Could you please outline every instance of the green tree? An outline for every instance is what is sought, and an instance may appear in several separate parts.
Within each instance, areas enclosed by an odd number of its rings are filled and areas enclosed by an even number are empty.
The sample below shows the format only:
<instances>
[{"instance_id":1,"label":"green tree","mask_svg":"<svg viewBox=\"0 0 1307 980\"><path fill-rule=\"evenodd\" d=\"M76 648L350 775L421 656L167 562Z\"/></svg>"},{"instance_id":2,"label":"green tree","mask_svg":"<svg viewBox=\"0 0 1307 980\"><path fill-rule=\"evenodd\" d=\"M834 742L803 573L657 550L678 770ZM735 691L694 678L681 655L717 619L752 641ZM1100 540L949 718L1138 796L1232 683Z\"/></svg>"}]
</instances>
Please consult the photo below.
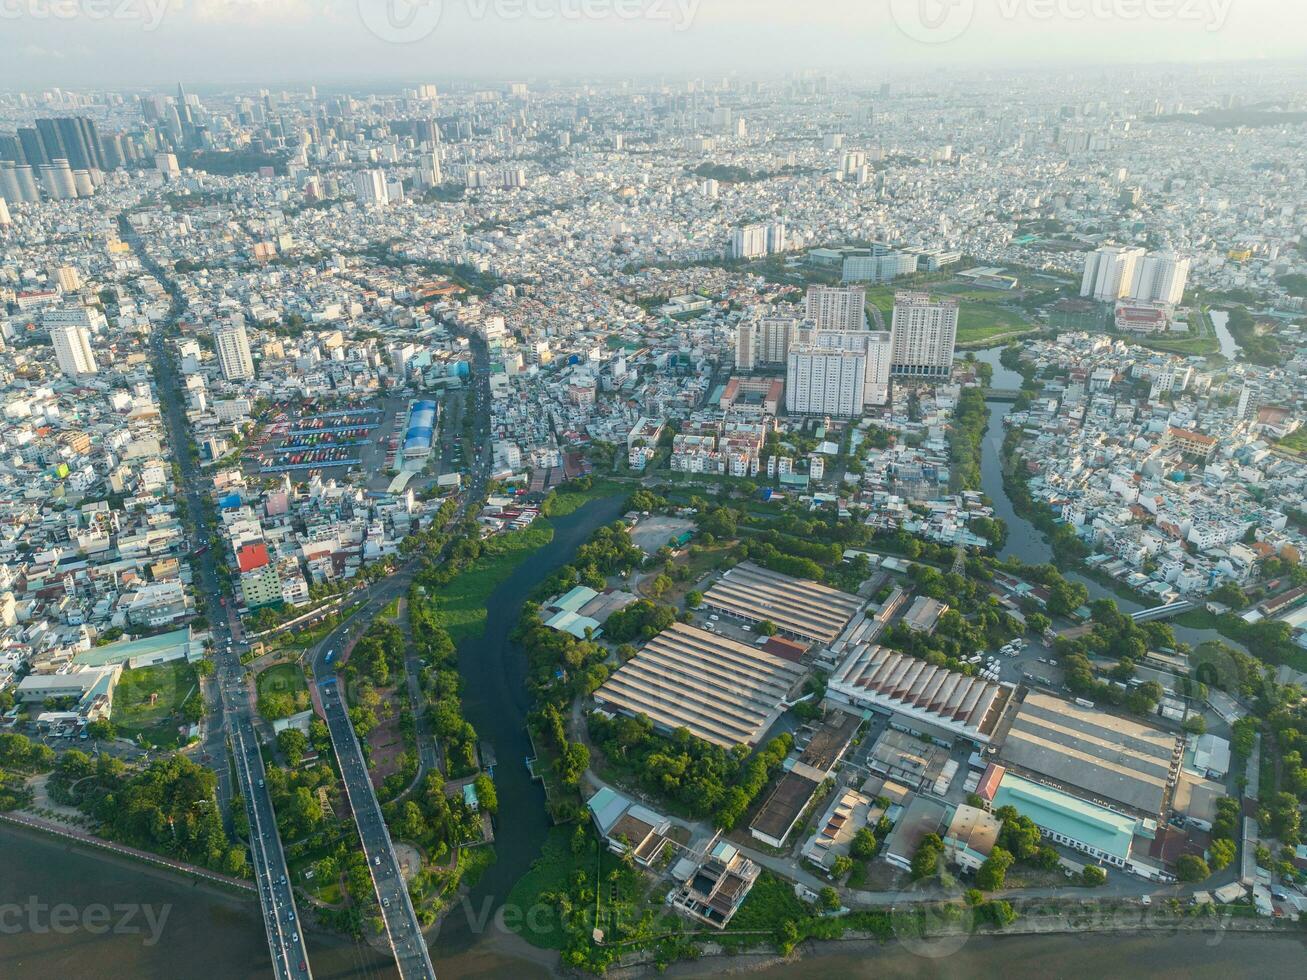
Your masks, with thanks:
<instances>
[{"instance_id":1,"label":"green tree","mask_svg":"<svg viewBox=\"0 0 1307 980\"><path fill-rule=\"evenodd\" d=\"M1017 915L1011 904L1004 900L993 900L986 903L982 908L982 912L987 919L998 928L1002 928L1016 920Z\"/></svg>"},{"instance_id":2,"label":"green tree","mask_svg":"<svg viewBox=\"0 0 1307 980\"><path fill-rule=\"evenodd\" d=\"M1208 851L1209 859L1209 864L1212 870L1219 871L1230 865L1236 855L1236 845L1232 840L1223 838L1211 840Z\"/></svg>"},{"instance_id":3,"label":"green tree","mask_svg":"<svg viewBox=\"0 0 1307 980\"><path fill-rule=\"evenodd\" d=\"M493 780L486 774L482 773L475 778L474 786L481 809L491 814L497 813L498 807L497 791Z\"/></svg>"},{"instance_id":4,"label":"green tree","mask_svg":"<svg viewBox=\"0 0 1307 980\"><path fill-rule=\"evenodd\" d=\"M995 846L989 856L977 871L975 880L978 888L987 891L1001 890L1004 886L1006 873L1015 860L1011 853L999 846Z\"/></svg>"},{"instance_id":5,"label":"green tree","mask_svg":"<svg viewBox=\"0 0 1307 980\"><path fill-rule=\"evenodd\" d=\"M1087 865L1082 870L1081 877L1084 884L1091 887L1096 887L1105 884L1107 877L1105 870L1095 865Z\"/></svg>"},{"instance_id":6,"label":"green tree","mask_svg":"<svg viewBox=\"0 0 1307 980\"><path fill-rule=\"evenodd\" d=\"M308 747L308 737L297 728L286 728L277 735L278 747L285 757L289 765L293 767L298 766L303 759Z\"/></svg>"},{"instance_id":7,"label":"green tree","mask_svg":"<svg viewBox=\"0 0 1307 980\"><path fill-rule=\"evenodd\" d=\"M943 842L938 834L932 833L924 837L912 859L910 869L911 877L915 880L920 880L939 873L942 868L943 850Z\"/></svg>"},{"instance_id":8,"label":"green tree","mask_svg":"<svg viewBox=\"0 0 1307 980\"><path fill-rule=\"evenodd\" d=\"M1201 881L1209 877L1211 872L1207 863L1202 857L1192 854L1185 854L1180 856L1176 863L1177 878L1185 882L1196 882Z\"/></svg>"},{"instance_id":9,"label":"green tree","mask_svg":"<svg viewBox=\"0 0 1307 980\"><path fill-rule=\"evenodd\" d=\"M850 853L856 860L867 860L875 856L878 842L870 828L862 827L856 832L850 844Z\"/></svg>"}]
</instances>

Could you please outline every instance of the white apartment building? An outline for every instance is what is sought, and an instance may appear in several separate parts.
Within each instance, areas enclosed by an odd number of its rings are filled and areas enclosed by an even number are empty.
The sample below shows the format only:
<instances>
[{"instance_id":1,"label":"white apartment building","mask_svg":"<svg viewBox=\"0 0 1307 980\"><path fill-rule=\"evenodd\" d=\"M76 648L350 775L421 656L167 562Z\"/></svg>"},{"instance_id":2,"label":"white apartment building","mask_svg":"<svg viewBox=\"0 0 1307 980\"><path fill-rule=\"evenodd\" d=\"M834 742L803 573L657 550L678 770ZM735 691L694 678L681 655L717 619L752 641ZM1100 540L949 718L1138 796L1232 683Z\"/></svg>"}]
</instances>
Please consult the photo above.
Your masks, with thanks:
<instances>
[{"instance_id":1,"label":"white apartment building","mask_svg":"<svg viewBox=\"0 0 1307 980\"><path fill-rule=\"evenodd\" d=\"M809 287L806 296L806 318L814 323L818 330L863 330L866 324L865 303L865 289L856 286L832 287L818 285Z\"/></svg>"},{"instance_id":2,"label":"white apartment building","mask_svg":"<svg viewBox=\"0 0 1307 980\"><path fill-rule=\"evenodd\" d=\"M842 278L844 282L868 282L879 283L888 282L900 276L914 274L917 270L917 256L911 253L895 252L888 252L883 254L860 256L850 256L843 261Z\"/></svg>"},{"instance_id":3,"label":"white apartment building","mask_svg":"<svg viewBox=\"0 0 1307 980\"><path fill-rule=\"evenodd\" d=\"M65 375L76 376L96 373L97 366L90 340L90 332L85 326L69 323L50 326L50 335L59 367Z\"/></svg>"},{"instance_id":4,"label":"white apartment building","mask_svg":"<svg viewBox=\"0 0 1307 980\"><path fill-rule=\"evenodd\" d=\"M824 347L814 343L793 345L789 351L786 391L786 409L793 414L828 415L847 418L861 414L865 398L866 350Z\"/></svg>"},{"instance_id":5,"label":"white apartment building","mask_svg":"<svg viewBox=\"0 0 1307 980\"><path fill-rule=\"evenodd\" d=\"M254 369L247 335L244 323L238 320L234 320L214 330L214 340L219 362L224 378L228 380L250 379L254 377Z\"/></svg>"},{"instance_id":6,"label":"white apartment building","mask_svg":"<svg viewBox=\"0 0 1307 980\"><path fill-rule=\"evenodd\" d=\"M736 346L736 365L739 370L751 371L762 365L783 365L787 363L790 346L797 338L800 322L791 317L757 317L740 323L737 329Z\"/></svg>"},{"instance_id":7,"label":"white apartment building","mask_svg":"<svg viewBox=\"0 0 1307 980\"><path fill-rule=\"evenodd\" d=\"M863 407L884 405L888 401L892 359L892 334L888 331L846 330L842 331L816 331L809 342L813 345L829 349L855 351L865 355L865 371L863 385Z\"/></svg>"},{"instance_id":8,"label":"white apartment building","mask_svg":"<svg viewBox=\"0 0 1307 980\"><path fill-rule=\"evenodd\" d=\"M371 169L358 172L355 176L356 195L359 203L363 205L385 205L389 203L389 193L385 173L379 169Z\"/></svg>"},{"instance_id":9,"label":"white apartment building","mask_svg":"<svg viewBox=\"0 0 1307 980\"><path fill-rule=\"evenodd\" d=\"M768 231L767 226L760 224L750 224L734 229L731 246L732 257L748 259L763 257L768 254Z\"/></svg>"},{"instance_id":10,"label":"white apartment building","mask_svg":"<svg viewBox=\"0 0 1307 980\"><path fill-rule=\"evenodd\" d=\"M786 225L782 222L774 222L766 225L767 248L770 255L785 251L788 242Z\"/></svg>"},{"instance_id":11,"label":"white apartment building","mask_svg":"<svg viewBox=\"0 0 1307 980\"><path fill-rule=\"evenodd\" d=\"M1080 293L1082 297L1092 298L1101 302L1112 302L1128 295L1134 282L1136 264L1145 254L1144 249L1138 247L1104 246L1086 255Z\"/></svg>"},{"instance_id":12,"label":"white apartment building","mask_svg":"<svg viewBox=\"0 0 1307 980\"><path fill-rule=\"evenodd\" d=\"M895 296L891 329L892 353L891 371L895 376L916 377L947 377L950 373L955 349L958 319L958 305L956 300L948 298L934 300L926 293L899 291Z\"/></svg>"},{"instance_id":13,"label":"white apartment building","mask_svg":"<svg viewBox=\"0 0 1307 980\"><path fill-rule=\"evenodd\" d=\"M1128 296L1142 302L1176 305L1182 300L1190 268L1190 260L1169 252L1147 254L1136 262Z\"/></svg>"}]
</instances>

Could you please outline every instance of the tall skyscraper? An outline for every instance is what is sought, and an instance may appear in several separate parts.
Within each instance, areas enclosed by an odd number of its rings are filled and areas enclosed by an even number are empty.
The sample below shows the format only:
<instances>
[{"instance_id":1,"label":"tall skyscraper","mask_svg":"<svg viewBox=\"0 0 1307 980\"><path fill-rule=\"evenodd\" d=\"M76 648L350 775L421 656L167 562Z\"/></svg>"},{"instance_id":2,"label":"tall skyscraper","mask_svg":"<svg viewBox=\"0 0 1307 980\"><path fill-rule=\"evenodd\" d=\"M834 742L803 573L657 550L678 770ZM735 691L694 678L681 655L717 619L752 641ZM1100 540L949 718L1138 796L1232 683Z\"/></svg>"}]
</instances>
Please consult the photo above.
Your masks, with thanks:
<instances>
[{"instance_id":1,"label":"tall skyscraper","mask_svg":"<svg viewBox=\"0 0 1307 980\"><path fill-rule=\"evenodd\" d=\"M34 121L43 149L46 160L41 162L52 162L57 158L67 158L68 154L65 148L58 128L54 119L41 118ZM39 165L29 160L29 164L35 167Z\"/></svg>"},{"instance_id":2,"label":"tall skyscraper","mask_svg":"<svg viewBox=\"0 0 1307 980\"><path fill-rule=\"evenodd\" d=\"M0 195L11 203L39 203L40 193L31 166L14 164L8 161L0 161Z\"/></svg>"},{"instance_id":3,"label":"tall skyscraper","mask_svg":"<svg viewBox=\"0 0 1307 980\"><path fill-rule=\"evenodd\" d=\"M809 286L806 296L806 318L814 323L818 330L863 330L866 326L865 303L865 289L855 286L843 287Z\"/></svg>"},{"instance_id":4,"label":"tall skyscraper","mask_svg":"<svg viewBox=\"0 0 1307 980\"><path fill-rule=\"evenodd\" d=\"M166 152L159 152L155 154L155 162L156 170L164 176L169 178L179 176L180 170L177 158L175 154Z\"/></svg>"},{"instance_id":5,"label":"tall skyscraper","mask_svg":"<svg viewBox=\"0 0 1307 980\"><path fill-rule=\"evenodd\" d=\"M1086 255L1080 293L1082 297L1092 298L1101 302L1111 302L1128 295L1134 280L1136 263L1144 254L1143 248L1119 246L1104 246Z\"/></svg>"},{"instance_id":6,"label":"tall skyscraper","mask_svg":"<svg viewBox=\"0 0 1307 980\"><path fill-rule=\"evenodd\" d=\"M71 117L60 117L54 121L67 152L66 156L70 165L74 169L88 169L92 166L90 150L86 143L85 134L77 118Z\"/></svg>"},{"instance_id":7,"label":"tall skyscraper","mask_svg":"<svg viewBox=\"0 0 1307 980\"><path fill-rule=\"evenodd\" d=\"M389 202L389 198L385 173L379 169L371 169L358 172L355 176L356 193L359 204L384 206Z\"/></svg>"},{"instance_id":8,"label":"tall skyscraper","mask_svg":"<svg viewBox=\"0 0 1307 980\"><path fill-rule=\"evenodd\" d=\"M35 167L49 162L50 158L46 152L40 134L35 127L20 127L17 131L17 136L24 153L26 164Z\"/></svg>"},{"instance_id":9,"label":"tall skyscraper","mask_svg":"<svg viewBox=\"0 0 1307 980\"><path fill-rule=\"evenodd\" d=\"M224 378L229 380L254 378L254 369L245 326L241 320L236 318L214 331L214 340L219 362Z\"/></svg>"},{"instance_id":10,"label":"tall skyscraper","mask_svg":"<svg viewBox=\"0 0 1307 980\"><path fill-rule=\"evenodd\" d=\"M934 300L926 293L900 291L895 294L891 331L891 373L897 376L914 377L947 377L951 371L958 323L958 305L955 299Z\"/></svg>"},{"instance_id":11,"label":"tall skyscraper","mask_svg":"<svg viewBox=\"0 0 1307 980\"><path fill-rule=\"evenodd\" d=\"M72 377L96 373L97 366L90 340L90 332L86 327L71 323L50 326L50 335L59 367L64 374Z\"/></svg>"},{"instance_id":12,"label":"tall skyscraper","mask_svg":"<svg viewBox=\"0 0 1307 980\"><path fill-rule=\"evenodd\" d=\"M76 182L70 163L67 159L57 158L51 164L41 165L40 172L42 185L49 197L56 200L73 199L78 197Z\"/></svg>"},{"instance_id":13,"label":"tall skyscraper","mask_svg":"<svg viewBox=\"0 0 1307 980\"><path fill-rule=\"evenodd\" d=\"M439 151L432 151L419 154L419 176L421 181L425 186L434 187L443 182L443 175Z\"/></svg>"},{"instance_id":14,"label":"tall skyscraper","mask_svg":"<svg viewBox=\"0 0 1307 980\"><path fill-rule=\"evenodd\" d=\"M774 222L766 225L766 246L769 254L774 254L785 251L788 243L787 230L784 222Z\"/></svg>"}]
</instances>

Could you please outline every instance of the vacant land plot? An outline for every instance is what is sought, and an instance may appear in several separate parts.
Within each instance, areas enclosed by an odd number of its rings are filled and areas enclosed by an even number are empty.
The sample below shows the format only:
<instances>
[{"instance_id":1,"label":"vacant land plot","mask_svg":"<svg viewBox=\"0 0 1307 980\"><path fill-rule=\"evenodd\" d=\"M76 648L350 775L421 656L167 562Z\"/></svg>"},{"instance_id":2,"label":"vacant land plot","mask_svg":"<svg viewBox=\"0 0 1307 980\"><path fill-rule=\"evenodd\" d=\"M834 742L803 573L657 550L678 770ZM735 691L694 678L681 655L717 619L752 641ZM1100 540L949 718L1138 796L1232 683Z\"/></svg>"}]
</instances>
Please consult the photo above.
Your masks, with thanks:
<instances>
[{"instance_id":1,"label":"vacant land plot","mask_svg":"<svg viewBox=\"0 0 1307 980\"><path fill-rule=\"evenodd\" d=\"M630 534L633 543L647 555L654 553L682 534L693 531L695 526L692 521L686 519L659 515L654 515L640 520Z\"/></svg>"},{"instance_id":2,"label":"vacant land plot","mask_svg":"<svg viewBox=\"0 0 1307 980\"><path fill-rule=\"evenodd\" d=\"M957 343L964 345L973 344L1011 333L1033 328L1028 319L1019 311L1004 305L1006 294L974 288L971 284L955 283L927 283L915 288L938 295L949 295L959 300L959 325ZM867 293L867 304L886 314L892 314L895 291L915 287L891 285L872 287ZM886 328L890 320L886 317Z\"/></svg>"}]
</instances>

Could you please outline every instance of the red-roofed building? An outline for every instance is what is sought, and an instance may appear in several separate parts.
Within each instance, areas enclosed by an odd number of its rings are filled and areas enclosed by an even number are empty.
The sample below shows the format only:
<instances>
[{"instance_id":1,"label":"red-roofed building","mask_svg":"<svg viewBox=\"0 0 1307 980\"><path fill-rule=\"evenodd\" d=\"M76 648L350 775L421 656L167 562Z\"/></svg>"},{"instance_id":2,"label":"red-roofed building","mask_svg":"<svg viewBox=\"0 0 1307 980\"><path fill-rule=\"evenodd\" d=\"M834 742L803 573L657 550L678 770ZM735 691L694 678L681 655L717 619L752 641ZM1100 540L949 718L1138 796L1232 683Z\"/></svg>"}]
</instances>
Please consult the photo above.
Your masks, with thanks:
<instances>
[{"instance_id":1,"label":"red-roofed building","mask_svg":"<svg viewBox=\"0 0 1307 980\"><path fill-rule=\"evenodd\" d=\"M266 545L262 543L245 545L236 552L239 571L245 573L268 565L270 560Z\"/></svg>"},{"instance_id":2,"label":"red-roofed building","mask_svg":"<svg viewBox=\"0 0 1307 980\"><path fill-rule=\"evenodd\" d=\"M766 652L774 655L793 663L800 663L807 647L788 639L777 636L772 636L767 639L766 643L762 645L762 649Z\"/></svg>"},{"instance_id":3,"label":"red-roofed building","mask_svg":"<svg viewBox=\"0 0 1307 980\"><path fill-rule=\"evenodd\" d=\"M988 803L992 803L995 795L1006 772L1005 767L991 763L987 767L976 789L976 793Z\"/></svg>"}]
</instances>

